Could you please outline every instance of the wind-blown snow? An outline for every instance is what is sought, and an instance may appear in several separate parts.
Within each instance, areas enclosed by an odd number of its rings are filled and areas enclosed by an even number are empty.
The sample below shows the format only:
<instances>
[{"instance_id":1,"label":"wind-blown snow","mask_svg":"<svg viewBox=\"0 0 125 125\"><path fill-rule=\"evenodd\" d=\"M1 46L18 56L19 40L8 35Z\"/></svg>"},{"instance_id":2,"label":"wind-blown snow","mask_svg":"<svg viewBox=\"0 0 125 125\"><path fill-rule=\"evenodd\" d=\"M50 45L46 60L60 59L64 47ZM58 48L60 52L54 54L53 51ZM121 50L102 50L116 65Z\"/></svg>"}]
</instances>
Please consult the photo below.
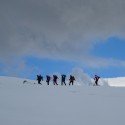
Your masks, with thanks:
<instances>
[{"instance_id":1,"label":"wind-blown snow","mask_svg":"<svg viewBox=\"0 0 125 125\"><path fill-rule=\"evenodd\" d=\"M42 82L43 85L33 84L37 81L28 80L26 81L30 81L23 84L24 79L15 78L7 77L0 77L0 125L125 125L125 87L112 87L106 86L108 87L100 86L84 86L81 84L80 86L76 85L72 86L60 86L62 85L55 86L53 85L47 86L45 82ZM113 85L114 79L106 79L109 84ZM119 82L119 84L125 80L125 78L116 78Z\"/></svg>"}]
</instances>

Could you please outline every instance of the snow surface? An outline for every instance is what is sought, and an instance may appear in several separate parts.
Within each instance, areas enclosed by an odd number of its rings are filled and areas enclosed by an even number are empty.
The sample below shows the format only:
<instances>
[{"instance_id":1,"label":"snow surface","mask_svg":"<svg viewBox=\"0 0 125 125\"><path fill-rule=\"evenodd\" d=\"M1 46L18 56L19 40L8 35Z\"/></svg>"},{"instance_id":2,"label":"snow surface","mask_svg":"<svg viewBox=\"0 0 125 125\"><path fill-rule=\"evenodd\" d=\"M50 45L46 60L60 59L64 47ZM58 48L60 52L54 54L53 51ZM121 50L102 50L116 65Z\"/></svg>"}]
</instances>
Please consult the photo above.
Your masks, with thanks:
<instances>
[{"instance_id":1,"label":"snow surface","mask_svg":"<svg viewBox=\"0 0 125 125\"><path fill-rule=\"evenodd\" d=\"M104 80L108 82L107 83L111 86L112 86L116 87L114 86L119 87L125 87L125 77L119 77L115 78L109 78Z\"/></svg>"},{"instance_id":2,"label":"snow surface","mask_svg":"<svg viewBox=\"0 0 125 125\"><path fill-rule=\"evenodd\" d=\"M62 85L57 86L51 85L47 86L45 82L42 82L43 85L33 84L37 82L32 80L26 80L30 82L23 83L24 79L15 78L9 77L0 77L0 125L125 125L125 88L120 86L124 86L125 78L106 79L109 85L113 86L119 86L121 87L98 86L85 86L79 83L73 86L60 86Z\"/></svg>"}]
</instances>

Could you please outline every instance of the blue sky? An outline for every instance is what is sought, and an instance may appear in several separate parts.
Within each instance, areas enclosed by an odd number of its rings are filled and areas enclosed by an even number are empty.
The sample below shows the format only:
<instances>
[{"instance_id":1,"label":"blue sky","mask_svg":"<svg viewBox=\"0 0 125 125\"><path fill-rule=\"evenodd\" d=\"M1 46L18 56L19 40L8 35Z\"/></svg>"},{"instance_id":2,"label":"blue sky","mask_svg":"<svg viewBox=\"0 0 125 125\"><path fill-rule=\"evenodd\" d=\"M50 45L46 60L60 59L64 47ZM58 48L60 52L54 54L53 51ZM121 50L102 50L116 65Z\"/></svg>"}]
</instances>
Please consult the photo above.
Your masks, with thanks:
<instances>
[{"instance_id":1,"label":"blue sky","mask_svg":"<svg viewBox=\"0 0 125 125\"><path fill-rule=\"evenodd\" d=\"M41 73L45 76L46 74L50 74L50 75L54 73L58 72L62 74L70 74L72 72L73 68L77 68L76 67L83 69L84 72L89 74L92 77L96 74L100 75L102 77L124 77L125 75L125 67L123 67L120 65L114 66L110 66L98 68L94 68L87 66L82 65L80 62L74 61L75 62L71 61L58 60L46 59L40 59L32 57L27 57L29 58L26 58L27 65L31 67L34 66L32 67L38 66L39 68L39 73ZM102 43L97 43L91 51L92 55L108 59L113 58L111 59L121 60L125 60L125 43L125 39L120 39L116 37L112 37Z\"/></svg>"},{"instance_id":2,"label":"blue sky","mask_svg":"<svg viewBox=\"0 0 125 125\"><path fill-rule=\"evenodd\" d=\"M67 74L71 74L72 70L75 68L79 68L83 70L84 72L88 74L92 77L96 74L100 75L102 77L121 77L125 76L125 67L124 67L120 65L115 66L97 67L98 68L82 64L81 62L75 60L73 61L68 60L54 59L40 58L32 56L27 56L20 59L23 60L25 62L25 66L22 70L14 71L14 69L18 67L18 64L14 64L10 66L12 67L7 69L14 73L11 74L8 70L8 72L5 71L6 67L7 66L2 63L0 65L0 75L2 75L17 76L26 78L35 79L36 78L36 74L41 74L45 77L47 75L51 75L55 73ZM124 39L120 39L116 37L111 37L113 38L110 38L106 41L102 43L99 43L95 44L95 45L91 51L92 55L99 57L106 58L107 60L111 58L113 59L120 60L125 60L125 53L124 49L125 45L125 41ZM97 63L98 65L98 62ZM18 74L15 74L16 73Z\"/></svg>"},{"instance_id":3,"label":"blue sky","mask_svg":"<svg viewBox=\"0 0 125 125\"><path fill-rule=\"evenodd\" d=\"M74 68L78 68L83 70L83 72L89 74L92 78L96 73L102 77L116 77L125 76L125 53L124 49L125 45L125 18L124 14L125 10L125 1L123 0L116 1L112 0L95 0L94 2L90 0L79 0L75 1L69 0L41 0L43 1L35 0L32 1L28 0L5 0L7 1L1 0L0 3L0 55L0 75L14 76L35 79L37 74L41 74L44 76L48 74L52 75L52 74L56 73L71 74Z\"/></svg>"},{"instance_id":4,"label":"blue sky","mask_svg":"<svg viewBox=\"0 0 125 125\"><path fill-rule=\"evenodd\" d=\"M125 51L125 39L121 39L116 37L113 37L109 38L106 42L99 44L95 45L95 47L93 51L92 52L94 55L99 56L105 58L115 58L121 60L125 60L125 55L124 57Z\"/></svg>"},{"instance_id":5,"label":"blue sky","mask_svg":"<svg viewBox=\"0 0 125 125\"><path fill-rule=\"evenodd\" d=\"M124 77L125 75L125 67L120 66L122 65L114 66L110 66L98 68L94 68L87 66L82 65L80 62L72 61L55 60L47 59L39 59L31 57L31 58L27 59L29 58L26 59L28 63L29 66L34 66L38 65L42 74L51 74L55 72L57 72L67 74L71 73L73 68L77 67L83 69L84 72L89 74L92 77L96 74L100 75L102 77ZM111 37L113 38L110 38L106 41L102 43L98 43L96 44L91 52L94 56L97 56L102 57L107 59L107 60L111 58L113 59L120 60L124 60L125 62L125 44L125 40L124 39L120 39L116 37Z\"/></svg>"},{"instance_id":6,"label":"blue sky","mask_svg":"<svg viewBox=\"0 0 125 125\"><path fill-rule=\"evenodd\" d=\"M121 77L125 76L125 67L124 67L120 65L114 66L98 67L100 68L90 67L86 65L85 65L78 61L73 60L75 61L56 59L51 59L41 58L30 56L28 56L21 59L25 62L25 67L20 73L20 69L19 71L17 71L19 77L25 77L29 78L34 79L36 78L36 74L41 74L45 77L47 74L50 75L55 74L53 73L70 74L74 68L79 68L83 70L84 72L88 74L92 77L96 74L100 75L102 77ZM95 44L95 45L91 51L92 55L99 57L106 58L107 60L111 58L117 60L125 60L125 53L124 49L125 45L125 41L124 39L120 39L116 37L111 37L113 38L110 38L106 41L102 43L99 43ZM11 77L11 74L5 72L4 71L2 67L4 67L4 64L1 63L0 68L1 70L0 75L7 75L9 74ZM15 65L11 65L13 69ZM11 68L10 70L12 70ZM98 65L98 62L97 63ZM17 66L18 68L18 65ZM13 74L12 75L13 77Z\"/></svg>"},{"instance_id":7,"label":"blue sky","mask_svg":"<svg viewBox=\"0 0 125 125\"><path fill-rule=\"evenodd\" d=\"M114 36L114 37L109 38L108 40L102 43L98 43L95 45L93 51L92 49L92 54L99 57L106 58L107 60L110 59L121 60L125 61L125 49L124 51L125 47L125 39L119 38ZM118 77L122 76L121 77L125 76L125 67L124 67L119 64L120 65L114 66L108 66L103 68L91 69L92 68L88 69L88 72L92 73L91 72L92 69L95 73L99 74L104 77Z\"/></svg>"}]
</instances>

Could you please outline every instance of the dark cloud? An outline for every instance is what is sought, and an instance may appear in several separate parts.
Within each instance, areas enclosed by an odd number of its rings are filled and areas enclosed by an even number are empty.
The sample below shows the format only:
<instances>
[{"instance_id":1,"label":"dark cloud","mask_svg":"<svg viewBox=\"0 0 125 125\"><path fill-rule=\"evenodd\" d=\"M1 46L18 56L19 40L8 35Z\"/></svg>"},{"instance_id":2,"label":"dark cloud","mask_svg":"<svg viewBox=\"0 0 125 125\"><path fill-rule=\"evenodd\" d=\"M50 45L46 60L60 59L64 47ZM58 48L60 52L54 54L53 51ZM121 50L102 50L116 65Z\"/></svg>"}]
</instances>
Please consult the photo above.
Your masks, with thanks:
<instances>
[{"instance_id":1,"label":"dark cloud","mask_svg":"<svg viewBox=\"0 0 125 125\"><path fill-rule=\"evenodd\" d=\"M115 35L119 37L124 37L125 27L125 18L124 14L125 10L125 0L1 0L0 3L0 52L1 60L5 59L9 57L21 56L32 55L36 55L40 57L68 59L86 61L88 64L91 59L91 55L89 55L89 49L94 45L94 40L105 39L111 36Z\"/></svg>"}]
</instances>

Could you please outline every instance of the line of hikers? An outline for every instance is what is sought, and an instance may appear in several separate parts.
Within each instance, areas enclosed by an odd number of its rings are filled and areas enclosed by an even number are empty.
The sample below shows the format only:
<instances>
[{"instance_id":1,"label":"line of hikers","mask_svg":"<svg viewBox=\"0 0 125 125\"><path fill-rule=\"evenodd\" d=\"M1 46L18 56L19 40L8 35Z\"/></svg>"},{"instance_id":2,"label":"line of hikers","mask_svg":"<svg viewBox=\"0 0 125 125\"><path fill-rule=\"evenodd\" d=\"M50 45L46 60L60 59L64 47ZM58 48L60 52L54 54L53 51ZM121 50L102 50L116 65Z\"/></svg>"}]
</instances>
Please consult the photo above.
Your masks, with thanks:
<instances>
[{"instance_id":1,"label":"line of hikers","mask_svg":"<svg viewBox=\"0 0 125 125\"><path fill-rule=\"evenodd\" d=\"M61 75L61 85L66 85L65 79L66 81L66 75ZM70 74L69 85L71 84L74 85L74 83L75 77L71 75ZM58 85L57 81L58 77L57 75L53 75L53 83L54 85ZM39 75L37 75L37 78L38 84L41 84L41 81L43 81L43 76ZM48 86L50 83L51 77L48 75L46 75L46 80Z\"/></svg>"},{"instance_id":2,"label":"line of hikers","mask_svg":"<svg viewBox=\"0 0 125 125\"><path fill-rule=\"evenodd\" d=\"M62 76L61 74L61 85L65 85L66 87L66 81L65 83L66 77L67 76L63 74ZM74 85L75 77L72 75L70 75L69 81L69 85L72 85L70 84ZM58 77L57 75L53 75L53 83L54 85L58 85L57 81ZM37 78L38 84L41 84L41 81L43 81L43 76L39 75L37 75ZM100 76L95 75L94 79L95 81L94 87L95 85L98 86L98 81L100 77ZM51 77L48 75L46 75L46 82L48 86L50 83Z\"/></svg>"}]
</instances>

